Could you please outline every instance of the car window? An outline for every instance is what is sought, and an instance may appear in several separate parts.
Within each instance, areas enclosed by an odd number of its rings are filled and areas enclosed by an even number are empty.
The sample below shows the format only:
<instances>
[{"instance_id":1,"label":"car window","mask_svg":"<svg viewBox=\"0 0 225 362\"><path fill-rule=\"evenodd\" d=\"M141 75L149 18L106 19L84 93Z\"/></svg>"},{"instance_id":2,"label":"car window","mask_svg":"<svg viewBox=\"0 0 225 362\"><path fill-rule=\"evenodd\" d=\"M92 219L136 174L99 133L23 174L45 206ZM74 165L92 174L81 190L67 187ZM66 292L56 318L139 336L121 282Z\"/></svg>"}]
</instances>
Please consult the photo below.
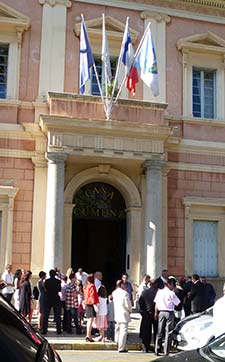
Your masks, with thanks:
<instances>
[{"instance_id":1,"label":"car window","mask_svg":"<svg viewBox=\"0 0 225 362\"><path fill-rule=\"evenodd\" d=\"M223 334L223 337L220 337L218 338L214 341L210 343L209 347L211 352L217 356L220 357L222 357L223 361L225 358L225 337Z\"/></svg>"}]
</instances>

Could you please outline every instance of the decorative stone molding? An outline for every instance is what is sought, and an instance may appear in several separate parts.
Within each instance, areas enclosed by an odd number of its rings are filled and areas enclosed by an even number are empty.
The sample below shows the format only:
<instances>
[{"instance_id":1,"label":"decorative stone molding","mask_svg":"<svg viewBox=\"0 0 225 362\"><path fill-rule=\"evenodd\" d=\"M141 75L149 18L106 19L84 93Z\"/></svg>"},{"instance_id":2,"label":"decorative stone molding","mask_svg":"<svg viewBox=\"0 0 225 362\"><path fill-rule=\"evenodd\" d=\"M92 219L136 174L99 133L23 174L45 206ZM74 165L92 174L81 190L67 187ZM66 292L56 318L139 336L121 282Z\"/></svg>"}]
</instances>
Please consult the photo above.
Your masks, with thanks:
<instances>
[{"instance_id":1,"label":"decorative stone molding","mask_svg":"<svg viewBox=\"0 0 225 362\"><path fill-rule=\"evenodd\" d=\"M47 166L47 160L41 157L32 157L32 161L37 169L37 167L42 168L46 168Z\"/></svg>"},{"instance_id":2,"label":"decorative stone molding","mask_svg":"<svg viewBox=\"0 0 225 362\"><path fill-rule=\"evenodd\" d=\"M110 168L107 174L100 173L99 167L95 167L87 169L74 176L70 182L66 186L64 194L64 198L66 203L72 203L74 195L81 187L88 183L96 181L100 181L108 183L112 185L120 191L124 198L126 203L126 208L135 207L142 207L142 204L139 192L136 186L132 180L128 176L121 172L111 167Z\"/></svg>"},{"instance_id":3,"label":"decorative stone molding","mask_svg":"<svg viewBox=\"0 0 225 362\"><path fill-rule=\"evenodd\" d=\"M116 137L105 135L103 135L100 137L96 135L86 134L76 134L72 135L67 133L63 134L54 131L50 133L49 142L49 147L54 148L62 148L66 146L69 151L72 152L81 150L91 152L119 152L122 154L132 153L137 156L144 157L152 153L163 154L164 150L164 144L163 140L157 139L152 139L125 137Z\"/></svg>"},{"instance_id":4,"label":"decorative stone molding","mask_svg":"<svg viewBox=\"0 0 225 362\"><path fill-rule=\"evenodd\" d=\"M164 160L158 159L148 159L145 163L146 168L147 170L155 168L153 169L160 169L164 168L167 164L168 163Z\"/></svg>"},{"instance_id":5,"label":"decorative stone molding","mask_svg":"<svg viewBox=\"0 0 225 362\"><path fill-rule=\"evenodd\" d=\"M225 4L224 0L192 0L180 0L180 2L184 2L190 4L203 6L214 7L221 9L225 9Z\"/></svg>"},{"instance_id":6,"label":"decorative stone molding","mask_svg":"<svg viewBox=\"0 0 225 362\"><path fill-rule=\"evenodd\" d=\"M152 11L143 11L140 15L141 19L145 20L148 19L154 19L158 22L162 22L169 23L171 21L171 17L169 15L156 12Z\"/></svg>"},{"instance_id":7,"label":"decorative stone molding","mask_svg":"<svg viewBox=\"0 0 225 362\"><path fill-rule=\"evenodd\" d=\"M58 4L60 5L64 5L68 8L72 6L72 2L69 0L39 0L39 2L41 5L48 4L53 7Z\"/></svg>"},{"instance_id":8,"label":"decorative stone molding","mask_svg":"<svg viewBox=\"0 0 225 362\"><path fill-rule=\"evenodd\" d=\"M45 156L49 163L59 164L60 163L64 163L66 160L68 156L69 155L65 153L53 152L47 152L45 155Z\"/></svg>"}]
</instances>

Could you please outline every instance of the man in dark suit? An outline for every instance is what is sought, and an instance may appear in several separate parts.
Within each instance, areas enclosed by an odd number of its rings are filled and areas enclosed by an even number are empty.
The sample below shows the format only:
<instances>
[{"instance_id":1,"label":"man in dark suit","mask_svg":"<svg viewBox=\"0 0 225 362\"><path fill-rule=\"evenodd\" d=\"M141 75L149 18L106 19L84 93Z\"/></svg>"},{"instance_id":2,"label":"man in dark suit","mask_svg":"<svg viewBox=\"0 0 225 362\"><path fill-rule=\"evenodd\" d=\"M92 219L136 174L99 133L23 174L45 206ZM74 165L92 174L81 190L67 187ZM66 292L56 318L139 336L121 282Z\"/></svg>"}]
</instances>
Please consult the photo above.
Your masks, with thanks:
<instances>
[{"instance_id":1,"label":"man in dark suit","mask_svg":"<svg viewBox=\"0 0 225 362\"><path fill-rule=\"evenodd\" d=\"M167 269L163 269L165 270L162 270L161 276L156 279L157 286L159 289L163 289L165 285L166 283L167 285L169 274Z\"/></svg>"},{"instance_id":2,"label":"man in dark suit","mask_svg":"<svg viewBox=\"0 0 225 362\"><path fill-rule=\"evenodd\" d=\"M154 345L155 343L157 332L157 323L158 325L157 319L156 321L154 317L155 309L155 305L154 301L158 288L157 290L157 285L156 281L152 281L151 284L150 288L144 290L141 295L139 299L140 311L140 313L142 317L140 328L140 338L142 339L143 347L143 348L146 353L150 351L150 347L152 336L152 328L153 326L154 336Z\"/></svg>"},{"instance_id":3,"label":"man in dark suit","mask_svg":"<svg viewBox=\"0 0 225 362\"><path fill-rule=\"evenodd\" d=\"M193 274L192 277L192 285L188 298L191 303L191 309L192 313L196 313L201 312L205 310L205 286L200 280L200 278L198 274Z\"/></svg>"},{"instance_id":4,"label":"man in dark suit","mask_svg":"<svg viewBox=\"0 0 225 362\"><path fill-rule=\"evenodd\" d=\"M60 280L55 277L56 275L56 271L52 269L49 273L50 277L45 282L45 287L46 293L45 300L45 304L43 320L43 325L42 334L46 334L48 329L48 320L51 309L52 307L53 309L56 322L57 333L61 335L61 304L60 300L59 293L61 290L61 284Z\"/></svg>"}]
</instances>

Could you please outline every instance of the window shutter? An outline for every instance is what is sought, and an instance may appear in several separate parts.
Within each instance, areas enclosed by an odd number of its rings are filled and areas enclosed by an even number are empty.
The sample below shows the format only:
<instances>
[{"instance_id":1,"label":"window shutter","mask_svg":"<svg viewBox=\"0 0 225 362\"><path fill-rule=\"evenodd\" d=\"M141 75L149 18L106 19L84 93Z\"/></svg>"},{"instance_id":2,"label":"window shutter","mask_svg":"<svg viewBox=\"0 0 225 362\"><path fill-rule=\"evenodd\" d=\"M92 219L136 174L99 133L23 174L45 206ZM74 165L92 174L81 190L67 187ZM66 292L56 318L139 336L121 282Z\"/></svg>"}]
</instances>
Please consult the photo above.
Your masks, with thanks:
<instances>
[{"instance_id":1,"label":"window shutter","mask_svg":"<svg viewBox=\"0 0 225 362\"><path fill-rule=\"evenodd\" d=\"M218 221L206 221L194 220L193 223L193 272L202 275L206 276L215 277L218 275L218 271L217 267L218 263Z\"/></svg>"}]
</instances>

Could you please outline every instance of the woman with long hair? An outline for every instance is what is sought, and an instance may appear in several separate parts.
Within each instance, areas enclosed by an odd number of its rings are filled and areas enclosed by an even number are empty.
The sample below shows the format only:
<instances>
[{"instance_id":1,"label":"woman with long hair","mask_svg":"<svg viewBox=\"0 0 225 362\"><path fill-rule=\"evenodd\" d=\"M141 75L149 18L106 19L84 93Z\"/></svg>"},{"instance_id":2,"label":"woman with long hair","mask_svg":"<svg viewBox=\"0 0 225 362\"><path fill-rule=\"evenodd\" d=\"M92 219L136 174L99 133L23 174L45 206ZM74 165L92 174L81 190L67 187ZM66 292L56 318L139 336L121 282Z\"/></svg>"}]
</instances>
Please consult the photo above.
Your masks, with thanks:
<instances>
[{"instance_id":1,"label":"woman with long hair","mask_svg":"<svg viewBox=\"0 0 225 362\"><path fill-rule=\"evenodd\" d=\"M22 271L21 269L17 269L14 275L14 285L15 291L13 296L14 302L14 307L19 311L20 304L19 300L19 296L20 292L21 284Z\"/></svg>"},{"instance_id":2,"label":"woman with long hair","mask_svg":"<svg viewBox=\"0 0 225 362\"><path fill-rule=\"evenodd\" d=\"M37 287L39 292L38 301L38 326L39 330L41 330L43 325L43 317L45 302L45 297L46 291L44 286L44 282L46 278L46 274L44 271L40 271L39 276L40 279L39 279L37 283Z\"/></svg>"},{"instance_id":3,"label":"woman with long hair","mask_svg":"<svg viewBox=\"0 0 225 362\"><path fill-rule=\"evenodd\" d=\"M87 277L87 281L83 289L84 291L85 315L86 314L87 321L86 342L94 342L94 339L93 339L91 334L93 322L96 316L97 306L98 303L99 305L99 299L98 294L96 288L94 284L94 278L93 274L89 274Z\"/></svg>"},{"instance_id":4,"label":"woman with long hair","mask_svg":"<svg viewBox=\"0 0 225 362\"><path fill-rule=\"evenodd\" d=\"M30 271L24 271L24 272L21 279L21 286L20 290L19 299L20 303L19 308L20 313L26 318L28 318L29 322L31 322L31 310L32 312L31 302L32 292L31 288L30 279L32 275L32 272Z\"/></svg>"}]
</instances>

